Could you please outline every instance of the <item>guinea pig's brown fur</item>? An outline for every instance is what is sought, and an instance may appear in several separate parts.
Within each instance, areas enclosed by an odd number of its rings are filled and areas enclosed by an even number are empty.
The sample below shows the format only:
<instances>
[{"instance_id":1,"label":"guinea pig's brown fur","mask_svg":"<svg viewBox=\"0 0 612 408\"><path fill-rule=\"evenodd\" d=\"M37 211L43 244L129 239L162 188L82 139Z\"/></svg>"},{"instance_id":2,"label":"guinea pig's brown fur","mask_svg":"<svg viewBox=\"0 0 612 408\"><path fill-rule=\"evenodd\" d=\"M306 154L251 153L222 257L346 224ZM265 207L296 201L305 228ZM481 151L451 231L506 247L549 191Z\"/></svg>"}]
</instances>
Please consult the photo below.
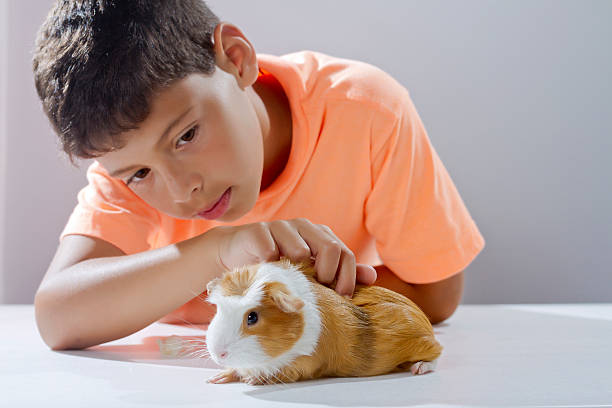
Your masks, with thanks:
<instances>
[{"instance_id":1,"label":"guinea pig's brown fur","mask_svg":"<svg viewBox=\"0 0 612 408\"><path fill-rule=\"evenodd\" d=\"M314 286L322 313L323 329L318 347L311 360L318 360L315 364L320 366L321 375L354 376L372 376L410 368L411 364L420 361L432 361L438 358L443 348L435 339L430 321L414 302L395 292L382 287L357 285L353 298L349 301L331 289L319 284ZM308 365L309 357L300 357L294 362L298 366L302 364Z\"/></svg>"},{"instance_id":2,"label":"guinea pig's brown fur","mask_svg":"<svg viewBox=\"0 0 612 408\"><path fill-rule=\"evenodd\" d=\"M283 303L279 299L287 290L284 284L277 282L272 282L264 284L264 296L262 300L262 306L259 310L260 319L260 323L253 327L249 327L243 322L242 330L245 335L256 335L262 347L266 353L272 357L276 357L282 353L290 349L297 340L301 337L304 326L304 320L301 314L294 313L297 309Z\"/></svg>"},{"instance_id":3,"label":"guinea pig's brown fur","mask_svg":"<svg viewBox=\"0 0 612 408\"><path fill-rule=\"evenodd\" d=\"M254 384L270 382L288 382L330 376L372 376L397 371L406 371L418 363L435 361L441 354L442 346L436 341L430 321L414 302L396 292L377 286L357 285L351 299L344 298L332 289L317 282L314 277L315 271L311 263L294 263L309 280L321 318L321 330L314 352L310 355L301 355L274 372L273 376L263 377L255 369L229 370L216 377L219 382L242 380ZM290 349L302 334L304 327L304 318L301 312L303 303L300 299L292 295L285 285L279 282L265 282L264 295L258 308L260 321L252 327L247 326L245 317L241 329L244 335L256 335L261 346L270 357L275 357ZM250 266L225 274L215 286L225 296L244 295L254 281L258 266ZM285 258L275 263L284 268L290 267L291 262Z\"/></svg>"}]
</instances>

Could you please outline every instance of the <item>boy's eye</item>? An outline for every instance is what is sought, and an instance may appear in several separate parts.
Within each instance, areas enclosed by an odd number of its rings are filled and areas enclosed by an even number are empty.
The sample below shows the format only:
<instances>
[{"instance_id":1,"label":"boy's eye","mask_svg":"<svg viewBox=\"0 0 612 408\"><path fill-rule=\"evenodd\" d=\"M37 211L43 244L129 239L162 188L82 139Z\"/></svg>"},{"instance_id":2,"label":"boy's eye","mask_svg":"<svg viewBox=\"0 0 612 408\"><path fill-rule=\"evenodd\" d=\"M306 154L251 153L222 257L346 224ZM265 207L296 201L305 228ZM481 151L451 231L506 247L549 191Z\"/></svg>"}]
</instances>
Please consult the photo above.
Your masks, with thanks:
<instances>
[{"instance_id":1,"label":"boy's eye","mask_svg":"<svg viewBox=\"0 0 612 408\"><path fill-rule=\"evenodd\" d=\"M195 126L188 131L178 139L177 143L177 147L181 145L181 142L191 142L195 136L197 130L197 126Z\"/></svg>"},{"instance_id":2,"label":"boy's eye","mask_svg":"<svg viewBox=\"0 0 612 408\"><path fill-rule=\"evenodd\" d=\"M150 171L148 168L144 168L139 170L130 177L125 183L129 185L132 181L139 181L145 178L149 172Z\"/></svg>"}]
</instances>

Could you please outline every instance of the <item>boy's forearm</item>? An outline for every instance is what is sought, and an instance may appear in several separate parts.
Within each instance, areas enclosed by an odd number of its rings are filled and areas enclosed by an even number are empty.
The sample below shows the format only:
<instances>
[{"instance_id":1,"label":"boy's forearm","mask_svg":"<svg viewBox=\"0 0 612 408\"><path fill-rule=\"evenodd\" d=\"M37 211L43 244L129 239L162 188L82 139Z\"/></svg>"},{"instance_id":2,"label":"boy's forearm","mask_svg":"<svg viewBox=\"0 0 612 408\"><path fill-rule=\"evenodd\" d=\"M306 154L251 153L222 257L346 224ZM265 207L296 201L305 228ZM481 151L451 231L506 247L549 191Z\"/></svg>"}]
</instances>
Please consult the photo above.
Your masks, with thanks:
<instances>
[{"instance_id":1,"label":"boy's forearm","mask_svg":"<svg viewBox=\"0 0 612 408\"><path fill-rule=\"evenodd\" d=\"M205 233L194 238L158 249L131 255L86 260L64 270L40 286L35 299L36 319L42 338L52 349L84 348L126 336L143 328L172 311L205 290L206 283L223 272L217 262L215 246L210 241L210 237Z\"/></svg>"}]
</instances>

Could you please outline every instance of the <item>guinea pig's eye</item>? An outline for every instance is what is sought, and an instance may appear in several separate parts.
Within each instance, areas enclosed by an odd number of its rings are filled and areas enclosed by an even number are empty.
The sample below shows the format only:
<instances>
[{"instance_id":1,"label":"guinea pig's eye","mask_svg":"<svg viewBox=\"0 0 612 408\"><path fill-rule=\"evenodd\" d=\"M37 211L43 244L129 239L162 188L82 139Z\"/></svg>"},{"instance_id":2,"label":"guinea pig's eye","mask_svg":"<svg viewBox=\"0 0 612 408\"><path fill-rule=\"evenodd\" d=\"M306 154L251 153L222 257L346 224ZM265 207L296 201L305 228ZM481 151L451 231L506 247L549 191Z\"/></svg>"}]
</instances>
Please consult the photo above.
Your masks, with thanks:
<instances>
[{"instance_id":1,"label":"guinea pig's eye","mask_svg":"<svg viewBox=\"0 0 612 408\"><path fill-rule=\"evenodd\" d=\"M255 324L258 320L258 316L257 312L253 311L252 311L248 314L247 319L247 325L251 325Z\"/></svg>"}]
</instances>

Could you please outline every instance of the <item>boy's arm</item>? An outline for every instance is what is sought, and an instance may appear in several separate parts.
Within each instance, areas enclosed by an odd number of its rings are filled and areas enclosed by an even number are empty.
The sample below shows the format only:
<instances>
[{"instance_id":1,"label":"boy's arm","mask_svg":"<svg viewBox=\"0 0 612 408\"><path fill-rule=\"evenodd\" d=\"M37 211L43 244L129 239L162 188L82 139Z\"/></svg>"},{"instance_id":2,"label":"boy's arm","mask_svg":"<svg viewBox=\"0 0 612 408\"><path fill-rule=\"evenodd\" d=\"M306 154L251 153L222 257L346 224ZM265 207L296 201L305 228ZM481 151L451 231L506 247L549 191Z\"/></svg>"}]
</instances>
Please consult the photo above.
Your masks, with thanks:
<instances>
[{"instance_id":1,"label":"boy's arm","mask_svg":"<svg viewBox=\"0 0 612 408\"><path fill-rule=\"evenodd\" d=\"M463 272L460 272L444 280L429 284L411 284L402 280L387 267L384 265L375 266L378 276L375 285L381 286L395 291L407 297L416 303L429 318L432 324L437 324L449 318L454 312L459 304L463 293L464 279Z\"/></svg>"},{"instance_id":2,"label":"boy's arm","mask_svg":"<svg viewBox=\"0 0 612 408\"><path fill-rule=\"evenodd\" d=\"M205 290L206 283L224 271L217 261L217 253L207 232L191 239L161 248L131 255L123 255L122 251L105 241L81 235L69 235L63 238L56 254L35 296L35 310L38 327L43 340L53 349L65 349L84 348L123 337L143 328L180 306Z\"/></svg>"}]
</instances>

